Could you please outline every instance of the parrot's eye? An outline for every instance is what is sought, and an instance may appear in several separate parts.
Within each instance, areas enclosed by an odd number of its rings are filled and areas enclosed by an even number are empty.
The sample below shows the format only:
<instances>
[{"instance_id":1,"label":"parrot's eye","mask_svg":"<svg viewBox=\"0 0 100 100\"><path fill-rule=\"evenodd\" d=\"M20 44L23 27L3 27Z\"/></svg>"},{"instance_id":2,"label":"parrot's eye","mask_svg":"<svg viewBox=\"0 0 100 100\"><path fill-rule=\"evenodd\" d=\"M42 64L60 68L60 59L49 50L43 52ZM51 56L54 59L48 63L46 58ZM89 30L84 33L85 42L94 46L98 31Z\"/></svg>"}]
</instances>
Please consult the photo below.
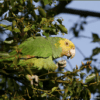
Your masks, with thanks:
<instances>
[{"instance_id":1,"label":"parrot's eye","mask_svg":"<svg viewBox=\"0 0 100 100\"><path fill-rule=\"evenodd\" d=\"M68 47L69 43L68 42L65 43Z\"/></svg>"}]
</instances>

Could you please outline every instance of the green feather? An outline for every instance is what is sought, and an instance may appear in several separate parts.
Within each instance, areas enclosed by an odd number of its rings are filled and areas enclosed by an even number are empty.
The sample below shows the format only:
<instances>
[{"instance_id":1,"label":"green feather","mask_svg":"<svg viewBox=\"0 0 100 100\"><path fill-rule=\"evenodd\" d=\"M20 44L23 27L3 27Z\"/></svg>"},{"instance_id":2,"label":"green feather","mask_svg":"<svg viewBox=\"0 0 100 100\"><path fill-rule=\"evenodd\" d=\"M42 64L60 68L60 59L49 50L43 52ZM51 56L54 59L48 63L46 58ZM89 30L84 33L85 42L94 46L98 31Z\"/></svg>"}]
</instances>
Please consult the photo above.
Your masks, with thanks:
<instances>
[{"instance_id":1,"label":"green feather","mask_svg":"<svg viewBox=\"0 0 100 100\"><path fill-rule=\"evenodd\" d=\"M57 37L48 37L48 41L49 41L52 48L52 56L53 58L57 58L61 56L62 49L59 45L61 44L59 44L59 40L64 39L65 38ZM54 45L57 44L57 46Z\"/></svg>"},{"instance_id":2,"label":"green feather","mask_svg":"<svg viewBox=\"0 0 100 100\"><path fill-rule=\"evenodd\" d=\"M26 67L29 66L31 70L32 69L36 69L41 70L43 68L47 70L56 70L57 66L55 64L52 60L52 59L51 55L50 57L46 58L48 59L40 58L39 59L37 58L28 59L24 61L25 60L20 60L20 63L19 61L18 65Z\"/></svg>"},{"instance_id":3,"label":"green feather","mask_svg":"<svg viewBox=\"0 0 100 100\"><path fill-rule=\"evenodd\" d=\"M59 46L59 42L58 45L58 47L57 47L53 44L57 43L60 39L64 39L63 38L57 37L48 37L47 39L43 37L38 37L35 39L32 38L34 37L31 37L29 38L17 47L19 48L17 49L22 49L21 53L22 51L22 56L28 55L33 56L42 57L46 57L53 56L51 57L56 58L60 57L62 50ZM10 55L12 55L16 54L16 51L15 50L11 52Z\"/></svg>"}]
</instances>

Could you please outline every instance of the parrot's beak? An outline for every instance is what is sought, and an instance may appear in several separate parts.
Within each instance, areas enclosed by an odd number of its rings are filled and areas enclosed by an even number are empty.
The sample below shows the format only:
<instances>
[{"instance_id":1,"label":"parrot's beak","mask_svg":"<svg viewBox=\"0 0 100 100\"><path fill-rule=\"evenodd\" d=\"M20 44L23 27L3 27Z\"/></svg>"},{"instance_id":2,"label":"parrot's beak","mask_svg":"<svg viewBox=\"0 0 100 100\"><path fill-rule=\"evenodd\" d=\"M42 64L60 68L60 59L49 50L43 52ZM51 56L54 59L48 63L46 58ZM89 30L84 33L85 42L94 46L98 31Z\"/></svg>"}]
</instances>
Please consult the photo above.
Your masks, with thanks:
<instances>
[{"instance_id":1,"label":"parrot's beak","mask_svg":"<svg viewBox=\"0 0 100 100\"><path fill-rule=\"evenodd\" d=\"M67 54L67 59L71 58L72 59L75 55L75 48L71 49L70 50Z\"/></svg>"},{"instance_id":2,"label":"parrot's beak","mask_svg":"<svg viewBox=\"0 0 100 100\"><path fill-rule=\"evenodd\" d=\"M75 55L75 48L70 50L71 58L72 59Z\"/></svg>"}]
</instances>

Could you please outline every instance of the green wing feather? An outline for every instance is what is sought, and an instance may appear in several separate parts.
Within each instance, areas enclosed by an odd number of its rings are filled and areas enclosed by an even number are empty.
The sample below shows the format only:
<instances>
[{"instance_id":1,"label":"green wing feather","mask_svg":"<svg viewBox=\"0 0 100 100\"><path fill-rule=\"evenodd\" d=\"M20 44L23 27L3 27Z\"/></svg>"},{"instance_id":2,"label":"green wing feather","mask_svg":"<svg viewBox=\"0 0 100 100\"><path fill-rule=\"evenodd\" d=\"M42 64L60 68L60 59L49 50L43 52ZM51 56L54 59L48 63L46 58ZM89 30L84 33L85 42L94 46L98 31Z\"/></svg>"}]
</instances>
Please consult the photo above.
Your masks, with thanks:
<instances>
[{"instance_id":1,"label":"green wing feather","mask_svg":"<svg viewBox=\"0 0 100 100\"><path fill-rule=\"evenodd\" d=\"M52 55L52 49L49 42L43 37L38 37L35 39L32 38L34 37L31 37L29 38L17 47L20 49L22 49L21 53L22 51L22 56L27 55L33 56L44 57L48 57ZM10 55L12 55L16 54L16 51L15 50L11 52Z\"/></svg>"},{"instance_id":2,"label":"green wing feather","mask_svg":"<svg viewBox=\"0 0 100 100\"><path fill-rule=\"evenodd\" d=\"M59 47L59 43L58 42L58 46L53 45L56 43L61 39L62 39L64 38L56 37L50 37L46 38L42 37L38 37L35 39L32 38L34 37L31 37L29 38L17 47L20 49L22 49L21 53L22 51L22 56L28 55L33 56L43 57L47 57L52 56L54 58L60 57L61 56L62 48ZM12 55L16 54L16 51L15 50L11 52L10 55Z\"/></svg>"},{"instance_id":3,"label":"green wing feather","mask_svg":"<svg viewBox=\"0 0 100 100\"><path fill-rule=\"evenodd\" d=\"M25 60L19 60L21 61L17 64L21 66L28 67L29 65L30 69L36 69L41 70L43 68L47 70L56 70L57 68L57 67L53 61L52 62L52 57L51 56L46 59L42 58L37 59L39 58L34 58L28 59L24 61Z\"/></svg>"}]
</instances>

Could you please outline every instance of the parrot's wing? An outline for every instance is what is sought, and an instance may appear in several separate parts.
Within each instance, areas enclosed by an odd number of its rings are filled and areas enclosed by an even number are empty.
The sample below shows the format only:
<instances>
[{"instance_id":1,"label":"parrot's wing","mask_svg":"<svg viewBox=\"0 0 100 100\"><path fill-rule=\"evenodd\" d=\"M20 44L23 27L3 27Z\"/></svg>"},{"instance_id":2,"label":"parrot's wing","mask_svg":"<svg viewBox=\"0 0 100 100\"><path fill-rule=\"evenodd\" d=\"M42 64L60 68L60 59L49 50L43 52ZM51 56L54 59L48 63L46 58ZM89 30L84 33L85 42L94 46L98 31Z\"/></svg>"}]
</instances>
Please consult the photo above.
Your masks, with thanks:
<instances>
[{"instance_id":1,"label":"parrot's wing","mask_svg":"<svg viewBox=\"0 0 100 100\"><path fill-rule=\"evenodd\" d=\"M11 56L13 57L10 56L6 58L4 57L5 58L0 58L0 62L5 62L9 63L10 67L20 66L24 68L26 68L33 69L37 71L37 70L41 70L43 68L46 70L52 70L53 71L57 69L57 67L53 61L52 58L52 56L50 56L47 58L38 58L24 59L19 59L18 56Z\"/></svg>"},{"instance_id":2,"label":"parrot's wing","mask_svg":"<svg viewBox=\"0 0 100 100\"><path fill-rule=\"evenodd\" d=\"M52 62L52 57L51 56L47 58L46 59L42 58L37 59L39 58L33 58L25 60L23 60L23 59L19 61L18 65L25 67L27 67L31 69L36 69L41 70L43 68L47 70L56 70L57 68L57 67L53 61Z\"/></svg>"},{"instance_id":3,"label":"parrot's wing","mask_svg":"<svg viewBox=\"0 0 100 100\"><path fill-rule=\"evenodd\" d=\"M18 46L19 47L17 48L21 50L22 56L28 55L32 56L43 57L48 57L52 55L52 48L50 44L47 39L46 39L43 37L36 37L36 39L33 39L33 37L32 37L28 38L28 39ZM15 55L16 54L16 50L15 50L11 52L10 55Z\"/></svg>"}]
</instances>

